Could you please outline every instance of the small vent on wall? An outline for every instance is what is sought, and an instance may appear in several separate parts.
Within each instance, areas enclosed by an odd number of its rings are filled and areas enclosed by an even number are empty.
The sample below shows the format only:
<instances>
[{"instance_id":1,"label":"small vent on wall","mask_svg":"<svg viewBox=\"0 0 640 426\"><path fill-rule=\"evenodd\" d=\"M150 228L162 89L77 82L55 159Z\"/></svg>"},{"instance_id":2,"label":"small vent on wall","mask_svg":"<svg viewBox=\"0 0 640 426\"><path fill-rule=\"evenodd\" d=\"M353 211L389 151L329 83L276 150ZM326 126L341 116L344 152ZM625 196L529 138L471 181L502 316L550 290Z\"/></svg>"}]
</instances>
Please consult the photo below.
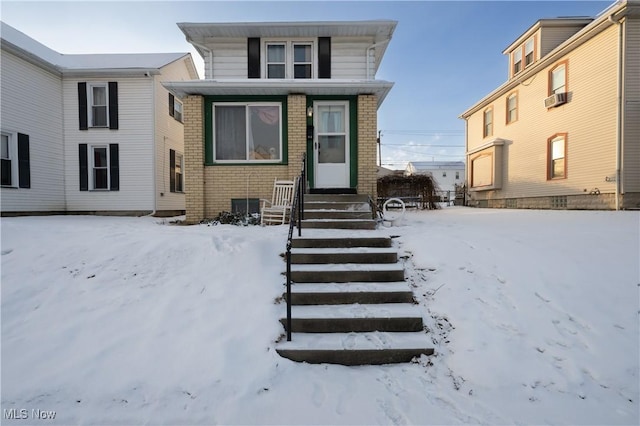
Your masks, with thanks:
<instances>
[{"instance_id":1,"label":"small vent on wall","mask_svg":"<svg viewBox=\"0 0 640 426\"><path fill-rule=\"evenodd\" d=\"M544 104L546 108L550 108L558 106L563 104L566 103L567 99L566 93L556 93L544 99Z\"/></svg>"}]
</instances>

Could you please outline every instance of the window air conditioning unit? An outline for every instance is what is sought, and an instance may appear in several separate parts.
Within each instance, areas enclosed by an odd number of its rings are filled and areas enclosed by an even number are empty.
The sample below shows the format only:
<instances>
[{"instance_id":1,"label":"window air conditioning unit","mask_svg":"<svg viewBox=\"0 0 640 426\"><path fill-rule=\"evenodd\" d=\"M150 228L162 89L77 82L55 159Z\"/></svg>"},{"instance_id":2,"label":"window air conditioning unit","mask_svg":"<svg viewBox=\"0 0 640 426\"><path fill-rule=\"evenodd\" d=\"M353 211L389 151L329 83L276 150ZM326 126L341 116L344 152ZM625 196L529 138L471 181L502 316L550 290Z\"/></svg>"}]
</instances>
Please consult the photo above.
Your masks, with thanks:
<instances>
[{"instance_id":1,"label":"window air conditioning unit","mask_svg":"<svg viewBox=\"0 0 640 426\"><path fill-rule=\"evenodd\" d=\"M567 102L567 94L563 92L564 93L556 93L548 97L544 100L544 103L546 108L550 108L558 106Z\"/></svg>"}]
</instances>

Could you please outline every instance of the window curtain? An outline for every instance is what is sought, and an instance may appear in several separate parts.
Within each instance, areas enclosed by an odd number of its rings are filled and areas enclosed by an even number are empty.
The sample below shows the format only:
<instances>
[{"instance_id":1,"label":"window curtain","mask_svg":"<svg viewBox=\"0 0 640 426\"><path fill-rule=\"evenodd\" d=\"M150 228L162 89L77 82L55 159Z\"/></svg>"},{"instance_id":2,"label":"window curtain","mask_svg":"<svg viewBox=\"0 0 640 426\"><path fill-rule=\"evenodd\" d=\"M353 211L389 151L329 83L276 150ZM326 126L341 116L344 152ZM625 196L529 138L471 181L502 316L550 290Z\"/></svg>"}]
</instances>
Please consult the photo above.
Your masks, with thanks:
<instances>
[{"instance_id":1,"label":"window curtain","mask_svg":"<svg viewBox=\"0 0 640 426\"><path fill-rule=\"evenodd\" d=\"M246 149L246 110L244 106L215 106L215 152L217 160L247 160Z\"/></svg>"}]
</instances>

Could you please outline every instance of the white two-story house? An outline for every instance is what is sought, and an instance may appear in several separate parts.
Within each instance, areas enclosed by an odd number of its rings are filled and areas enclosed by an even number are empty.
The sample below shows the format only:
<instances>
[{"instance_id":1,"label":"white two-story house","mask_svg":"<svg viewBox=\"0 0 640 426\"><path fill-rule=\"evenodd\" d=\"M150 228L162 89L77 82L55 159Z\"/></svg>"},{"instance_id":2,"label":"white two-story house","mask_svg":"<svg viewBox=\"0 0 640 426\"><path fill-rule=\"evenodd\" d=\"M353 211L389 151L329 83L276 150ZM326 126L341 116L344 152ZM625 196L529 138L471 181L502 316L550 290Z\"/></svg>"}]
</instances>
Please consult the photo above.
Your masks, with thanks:
<instances>
[{"instance_id":1,"label":"white two-story house","mask_svg":"<svg viewBox=\"0 0 640 426\"><path fill-rule=\"evenodd\" d=\"M173 215L183 213L185 209L182 104L161 85L163 81L193 80L199 78L189 53L125 54L89 54L67 55L56 52L8 25L2 22L1 35L1 71L0 128L2 139L2 184L0 190L2 215L58 213Z\"/></svg>"},{"instance_id":2,"label":"white two-story house","mask_svg":"<svg viewBox=\"0 0 640 426\"><path fill-rule=\"evenodd\" d=\"M166 88L185 102L185 160L188 222L196 222L263 198L270 199L274 178L293 178L299 174L302 154L306 155L309 188L311 192L357 192L376 196L376 169L377 111L394 83L374 78L397 23L393 21L359 21L351 22L181 23L177 25L204 58L205 80L164 83Z\"/></svg>"}]
</instances>

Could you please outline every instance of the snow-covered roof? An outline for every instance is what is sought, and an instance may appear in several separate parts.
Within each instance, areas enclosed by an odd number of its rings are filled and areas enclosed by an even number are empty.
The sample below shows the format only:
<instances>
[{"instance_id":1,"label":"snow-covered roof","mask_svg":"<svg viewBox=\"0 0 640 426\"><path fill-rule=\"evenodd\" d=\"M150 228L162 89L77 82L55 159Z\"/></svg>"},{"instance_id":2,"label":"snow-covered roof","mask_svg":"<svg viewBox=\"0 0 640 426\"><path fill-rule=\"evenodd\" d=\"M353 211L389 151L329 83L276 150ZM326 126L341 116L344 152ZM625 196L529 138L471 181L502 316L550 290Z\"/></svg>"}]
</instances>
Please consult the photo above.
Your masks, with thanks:
<instances>
[{"instance_id":1,"label":"snow-covered roof","mask_svg":"<svg viewBox=\"0 0 640 426\"><path fill-rule=\"evenodd\" d=\"M188 53L138 53L116 54L62 54L51 49L14 28L4 22L0 22L0 37L3 48L31 62L48 69L63 74L74 73L107 71L118 72L129 72L136 70L152 72L190 54Z\"/></svg>"}]
</instances>

